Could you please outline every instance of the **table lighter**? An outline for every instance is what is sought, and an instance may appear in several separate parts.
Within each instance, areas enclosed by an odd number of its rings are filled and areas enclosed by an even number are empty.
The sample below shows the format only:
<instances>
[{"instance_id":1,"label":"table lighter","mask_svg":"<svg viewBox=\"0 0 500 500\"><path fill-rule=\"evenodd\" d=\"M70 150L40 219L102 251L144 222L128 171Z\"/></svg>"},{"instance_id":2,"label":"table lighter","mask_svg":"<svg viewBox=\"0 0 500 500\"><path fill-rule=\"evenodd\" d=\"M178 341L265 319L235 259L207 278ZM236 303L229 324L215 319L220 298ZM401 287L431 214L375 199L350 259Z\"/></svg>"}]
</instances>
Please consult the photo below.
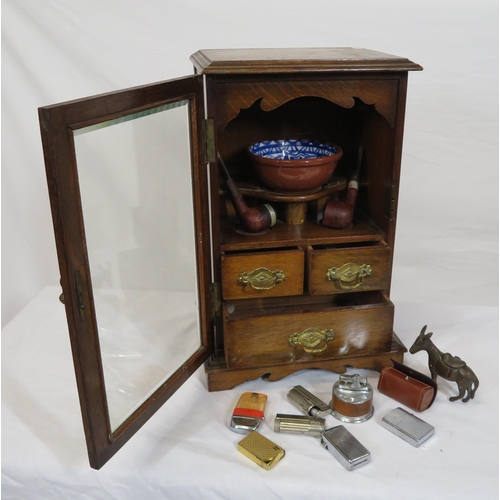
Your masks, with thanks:
<instances>
[{"instance_id":1,"label":"table lighter","mask_svg":"<svg viewBox=\"0 0 500 500\"><path fill-rule=\"evenodd\" d=\"M322 433L321 443L349 472L360 466L367 464L370 460L370 453L344 426L340 425L326 430Z\"/></svg>"},{"instance_id":2,"label":"table lighter","mask_svg":"<svg viewBox=\"0 0 500 500\"><path fill-rule=\"evenodd\" d=\"M246 433L250 431L255 431L260 425L264 417L264 412L267 401L267 396L263 394L251 392L244 392L239 399L232 415L230 428L235 432L242 433Z\"/></svg>"},{"instance_id":3,"label":"table lighter","mask_svg":"<svg viewBox=\"0 0 500 500\"><path fill-rule=\"evenodd\" d=\"M402 439L415 447L419 446L425 441L433 435L435 430L433 426L410 413L400 407L398 407L384 416L381 423L383 427Z\"/></svg>"},{"instance_id":4,"label":"table lighter","mask_svg":"<svg viewBox=\"0 0 500 500\"><path fill-rule=\"evenodd\" d=\"M331 406L333 410L333 416L344 422L353 423L360 423L365 421L372 417L374 411L372 403L373 395L373 390L371 386L367 381L366 377L362 377L357 373L352 375L340 375L338 381L333 385Z\"/></svg>"},{"instance_id":5,"label":"table lighter","mask_svg":"<svg viewBox=\"0 0 500 500\"><path fill-rule=\"evenodd\" d=\"M253 431L238 443L238 449L241 453L264 469L269 470L277 464L285 455L285 450L257 432Z\"/></svg>"},{"instance_id":6,"label":"table lighter","mask_svg":"<svg viewBox=\"0 0 500 500\"><path fill-rule=\"evenodd\" d=\"M287 395L290 402L291 402L305 413L315 417L323 417L329 414L331 414L332 410L328 405L311 393L299 385L292 388Z\"/></svg>"},{"instance_id":7,"label":"table lighter","mask_svg":"<svg viewBox=\"0 0 500 500\"><path fill-rule=\"evenodd\" d=\"M308 435L320 437L324 429L325 423L325 419L301 415L277 414L274 423L274 431L277 432L284 433Z\"/></svg>"}]
</instances>

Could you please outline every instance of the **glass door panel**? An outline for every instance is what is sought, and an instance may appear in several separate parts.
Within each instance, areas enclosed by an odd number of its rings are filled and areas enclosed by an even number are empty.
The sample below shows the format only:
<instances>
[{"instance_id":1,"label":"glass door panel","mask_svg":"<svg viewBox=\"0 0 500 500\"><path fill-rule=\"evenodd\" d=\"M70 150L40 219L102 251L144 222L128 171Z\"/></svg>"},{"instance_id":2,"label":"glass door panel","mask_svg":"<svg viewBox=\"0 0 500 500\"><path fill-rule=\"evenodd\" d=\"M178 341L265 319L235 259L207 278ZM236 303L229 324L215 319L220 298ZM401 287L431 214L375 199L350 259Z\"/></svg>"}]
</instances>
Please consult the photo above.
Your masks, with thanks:
<instances>
[{"instance_id":1,"label":"glass door panel","mask_svg":"<svg viewBox=\"0 0 500 500\"><path fill-rule=\"evenodd\" d=\"M196 254L193 212L189 101L183 100L73 131L87 248L110 424L112 432L201 347L200 335Z\"/></svg>"}]
</instances>

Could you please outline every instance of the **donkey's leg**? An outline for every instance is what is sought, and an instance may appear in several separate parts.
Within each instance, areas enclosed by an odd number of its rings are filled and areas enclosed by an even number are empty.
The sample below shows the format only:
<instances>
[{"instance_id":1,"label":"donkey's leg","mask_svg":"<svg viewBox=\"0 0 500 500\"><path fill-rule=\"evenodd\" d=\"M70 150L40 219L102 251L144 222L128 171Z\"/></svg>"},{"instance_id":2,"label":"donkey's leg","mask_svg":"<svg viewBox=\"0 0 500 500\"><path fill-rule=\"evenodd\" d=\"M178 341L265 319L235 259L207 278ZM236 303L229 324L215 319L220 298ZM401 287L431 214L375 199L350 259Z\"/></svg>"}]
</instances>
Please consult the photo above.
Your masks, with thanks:
<instances>
[{"instance_id":1,"label":"donkey's leg","mask_svg":"<svg viewBox=\"0 0 500 500\"><path fill-rule=\"evenodd\" d=\"M474 393L472 389L472 381L469 381L469 382L466 388L467 392L467 397L461 400L465 403L467 402L474 397Z\"/></svg>"},{"instance_id":2,"label":"donkey's leg","mask_svg":"<svg viewBox=\"0 0 500 500\"><path fill-rule=\"evenodd\" d=\"M475 394L478 387L479 383L478 379L472 374L470 387L471 393L470 398L473 399L474 399Z\"/></svg>"},{"instance_id":3,"label":"donkey's leg","mask_svg":"<svg viewBox=\"0 0 500 500\"><path fill-rule=\"evenodd\" d=\"M452 402L462 398L465 395L466 389L461 383L457 382L458 390L459 388L459 393L458 395L454 397L450 397L449 400L450 401Z\"/></svg>"},{"instance_id":4,"label":"donkey's leg","mask_svg":"<svg viewBox=\"0 0 500 500\"><path fill-rule=\"evenodd\" d=\"M473 382L471 385L471 390L470 399L474 399L475 394L477 387L477 385ZM472 384L474 384L474 386L472 389Z\"/></svg>"}]
</instances>

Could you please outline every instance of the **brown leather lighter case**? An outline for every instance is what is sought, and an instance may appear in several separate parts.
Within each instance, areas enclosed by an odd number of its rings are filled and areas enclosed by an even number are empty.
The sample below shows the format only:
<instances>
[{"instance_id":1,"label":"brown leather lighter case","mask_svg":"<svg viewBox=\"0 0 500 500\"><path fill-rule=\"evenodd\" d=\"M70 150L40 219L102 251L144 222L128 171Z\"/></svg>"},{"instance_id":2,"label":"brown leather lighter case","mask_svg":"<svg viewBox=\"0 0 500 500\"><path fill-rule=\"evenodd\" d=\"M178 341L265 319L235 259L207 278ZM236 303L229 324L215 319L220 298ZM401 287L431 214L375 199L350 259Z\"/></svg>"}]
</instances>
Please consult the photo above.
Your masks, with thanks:
<instances>
[{"instance_id":1,"label":"brown leather lighter case","mask_svg":"<svg viewBox=\"0 0 500 500\"><path fill-rule=\"evenodd\" d=\"M394 367L386 367L381 370L378 385L378 390L382 393L392 398L410 408L420 412L425 410L431 406L436 396L437 390L437 384L429 377L398 362L392 360Z\"/></svg>"}]
</instances>

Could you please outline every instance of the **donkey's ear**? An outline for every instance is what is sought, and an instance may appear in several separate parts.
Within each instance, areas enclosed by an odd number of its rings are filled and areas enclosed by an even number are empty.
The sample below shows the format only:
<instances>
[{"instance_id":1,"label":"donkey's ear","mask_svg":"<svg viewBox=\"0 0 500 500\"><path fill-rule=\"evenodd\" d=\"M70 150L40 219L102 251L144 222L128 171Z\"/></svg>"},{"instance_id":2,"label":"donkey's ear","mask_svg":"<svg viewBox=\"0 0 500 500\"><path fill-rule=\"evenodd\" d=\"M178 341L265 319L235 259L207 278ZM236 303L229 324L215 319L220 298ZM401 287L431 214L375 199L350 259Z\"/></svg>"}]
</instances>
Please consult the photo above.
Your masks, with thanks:
<instances>
[{"instance_id":1,"label":"donkey's ear","mask_svg":"<svg viewBox=\"0 0 500 500\"><path fill-rule=\"evenodd\" d=\"M433 333L434 332L430 332L426 335L425 336L426 339L430 339L432 337Z\"/></svg>"},{"instance_id":2,"label":"donkey's ear","mask_svg":"<svg viewBox=\"0 0 500 500\"><path fill-rule=\"evenodd\" d=\"M422 329L419 335L419 336L423 336L426 330L427 326L426 324Z\"/></svg>"}]
</instances>

